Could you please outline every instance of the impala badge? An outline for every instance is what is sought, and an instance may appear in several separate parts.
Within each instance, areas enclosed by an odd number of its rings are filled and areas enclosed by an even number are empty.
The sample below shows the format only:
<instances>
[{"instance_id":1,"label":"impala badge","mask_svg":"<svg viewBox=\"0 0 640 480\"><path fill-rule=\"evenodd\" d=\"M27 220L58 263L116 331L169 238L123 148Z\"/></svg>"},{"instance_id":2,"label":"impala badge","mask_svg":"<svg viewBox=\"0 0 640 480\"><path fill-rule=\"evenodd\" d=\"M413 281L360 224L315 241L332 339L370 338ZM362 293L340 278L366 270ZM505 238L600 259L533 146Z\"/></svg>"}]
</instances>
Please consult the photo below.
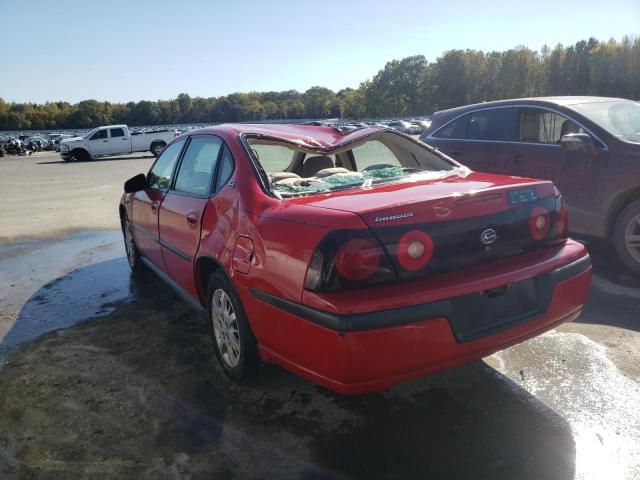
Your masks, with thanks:
<instances>
[{"instance_id":1,"label":"impala badge","mask_svg":"<svg viewBox=\"0 0 640 480\"><path fill-rule=\"evenodd\" d=\"M399 220L412 217L414 216L414 212L407 212L409 213L404 213L396 215L378 216L374 217L374 222L388 221L393 220Z\"/></svg>"},{"instance_id":2,"label":"impala badge","mask_svg":"<svg viewBox=\"0 0 640 480\"><path fill-rule=\"evenodd\" d=\"M486 245L490 245L490 244L494 243L497 238L497 234L495 230L489 228L483 231L480 237L481 242Z\"/></svg>"}]
</instances>

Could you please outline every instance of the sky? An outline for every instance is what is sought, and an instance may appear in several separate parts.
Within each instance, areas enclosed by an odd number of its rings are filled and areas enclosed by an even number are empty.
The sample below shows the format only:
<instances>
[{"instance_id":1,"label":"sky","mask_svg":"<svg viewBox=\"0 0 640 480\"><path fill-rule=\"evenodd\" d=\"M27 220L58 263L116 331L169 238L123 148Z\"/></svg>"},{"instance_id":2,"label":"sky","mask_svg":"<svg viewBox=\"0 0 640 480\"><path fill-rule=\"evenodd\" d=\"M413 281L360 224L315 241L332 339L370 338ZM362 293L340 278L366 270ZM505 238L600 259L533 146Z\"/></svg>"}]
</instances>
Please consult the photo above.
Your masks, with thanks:
<instances>
[{"instance_id":1,"label":"sky","mask_svg":"<svg viewBox=\"0 0 640 480\"><path fill-rule=\"evenodd\" d=\"M150 1L0 0L0 95L5 101L28 102L98 100L123 102L174 98L180 93L206 97L226 95L235 92L305 89L318 84L336 91L346 87L357 88L361 81L370 78L389 61L421 53L431 62L450 49L503 50L523 45L538 51L543 45L570 44L592 36L600 40L640 35L640 0L512 0L508 1L450 0L395 0L373 1L347 0L302 0Z\"/></svg>"}]
</instances>

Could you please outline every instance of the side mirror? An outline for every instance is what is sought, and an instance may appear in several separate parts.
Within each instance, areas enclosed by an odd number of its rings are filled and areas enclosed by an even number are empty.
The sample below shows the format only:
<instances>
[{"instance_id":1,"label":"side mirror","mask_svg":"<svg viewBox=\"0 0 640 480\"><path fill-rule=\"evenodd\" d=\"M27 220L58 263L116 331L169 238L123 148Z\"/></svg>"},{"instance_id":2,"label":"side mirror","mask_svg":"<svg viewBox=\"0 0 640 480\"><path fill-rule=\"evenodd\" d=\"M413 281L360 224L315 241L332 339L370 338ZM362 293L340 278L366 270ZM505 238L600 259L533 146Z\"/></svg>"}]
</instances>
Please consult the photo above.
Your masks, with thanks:
<instances>
[{"instance_id":1,"label":"side mirror","mask_svg":"<svg viewBox=\"0 0 640 480\"><path fill-rule=\"evenodd\" d=\"M124 183L124 189L125 193L134 193L145 189L147 182L145 175L141 173L131 178Z\"/></svg>"},{"instance_id":2,"label":"side mirror","mask_svg":"<svg viewBox=\"0 0 640 480\"><path fill-rule=\"evenodd\" d=\"M586 133L569 133L571 134L566 134L561 137L561 146L567 150L572 151L593 151L596 147L594 139Z\"/></svg>"}]
</instances>

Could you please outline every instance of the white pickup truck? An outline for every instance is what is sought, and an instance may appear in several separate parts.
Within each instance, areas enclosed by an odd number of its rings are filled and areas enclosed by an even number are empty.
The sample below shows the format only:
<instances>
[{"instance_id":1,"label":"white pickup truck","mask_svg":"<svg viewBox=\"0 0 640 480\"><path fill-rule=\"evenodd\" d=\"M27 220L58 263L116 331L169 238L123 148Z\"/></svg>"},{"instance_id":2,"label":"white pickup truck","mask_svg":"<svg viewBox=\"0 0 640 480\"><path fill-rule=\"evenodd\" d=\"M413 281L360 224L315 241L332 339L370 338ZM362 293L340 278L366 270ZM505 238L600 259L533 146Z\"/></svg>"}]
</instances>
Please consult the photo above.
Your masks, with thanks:
<instances>
[{"instance_id":1,"label":"white pickup truck","mask_svg":"<svg viewBox=\"0 0 640 480\"><path fill-rule=\"evenodd\" d=\"M161 153L165 146L179 135L179 131L167 129L148 132L131 132L126 125L110 125L94 128L83 136L70 138L60 141L60 154L64 161L77 160L88 160L92 158L112 156L148 151L157 156Z\"/></svg>"}]
</instances>

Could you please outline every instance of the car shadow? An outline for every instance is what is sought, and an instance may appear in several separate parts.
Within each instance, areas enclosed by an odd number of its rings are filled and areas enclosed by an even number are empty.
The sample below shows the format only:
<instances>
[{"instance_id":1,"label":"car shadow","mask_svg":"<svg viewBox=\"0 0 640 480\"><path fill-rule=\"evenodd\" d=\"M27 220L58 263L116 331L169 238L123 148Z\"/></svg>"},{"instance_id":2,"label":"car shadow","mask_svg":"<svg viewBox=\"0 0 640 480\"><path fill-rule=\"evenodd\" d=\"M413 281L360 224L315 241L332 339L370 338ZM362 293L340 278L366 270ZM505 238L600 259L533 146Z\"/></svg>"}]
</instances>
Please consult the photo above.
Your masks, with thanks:
<instances>
[{"instance_id":1,"label":"car shadow","mask_svg":"<svg viewBox=\"0 0 640 480\"><path fill-rule=\"evenodd\" d=\"M25 303L12 329L23 329L22 323L47 322L59 329L18 347L0 371L0 385L5 399L0 404L0 437L13 448L2 452L10 473L26 475L50 470L69 479L92 473L127 478L167 476L202 478L411 478L572 479L575 467L575 444L568 422L523 389L481 361L430 376L381 392L359 396L344 396L318 387L276 367L264 376L242 385L229 381L220 368L213 353L208 320L190 308L152 274L132 275L122 269L122 257L79 268L43 286ZM109 272L110 287L127 293L114 301L100 302L100 284L78 287L102 271ZM68 320L74 321L93 309L81 323L68 327Z\"/></svg>"},{"instance_id":2,"label":"car shadow","mask_svg":"<svg viewBox=\"0 0 640 480\"><path fill-rule=\"evenodd\" d=\"M593 324L602 324L631 330L640 331L640 277L627 268L620 259L613 245L609 242L599 239L585 237L578 240L586 245L591 257L593 268L593 277L590 295L581 315L575 322Z\"/></svg>"},{"instance_id":3,"label":"car shadow","mask_svg":"<svg viewBox=\"0 0 640 480\"><path fill-rule=\"evenodd\" d=\"M99 158L87 160L70 160L72 161L57 160L37 162L38 165L59 164L89 163L118 161L129 160L151 159L156 158L151 154L146 155L136 156L124 156L103 158Z\"/></svg>"}]
</instances>

